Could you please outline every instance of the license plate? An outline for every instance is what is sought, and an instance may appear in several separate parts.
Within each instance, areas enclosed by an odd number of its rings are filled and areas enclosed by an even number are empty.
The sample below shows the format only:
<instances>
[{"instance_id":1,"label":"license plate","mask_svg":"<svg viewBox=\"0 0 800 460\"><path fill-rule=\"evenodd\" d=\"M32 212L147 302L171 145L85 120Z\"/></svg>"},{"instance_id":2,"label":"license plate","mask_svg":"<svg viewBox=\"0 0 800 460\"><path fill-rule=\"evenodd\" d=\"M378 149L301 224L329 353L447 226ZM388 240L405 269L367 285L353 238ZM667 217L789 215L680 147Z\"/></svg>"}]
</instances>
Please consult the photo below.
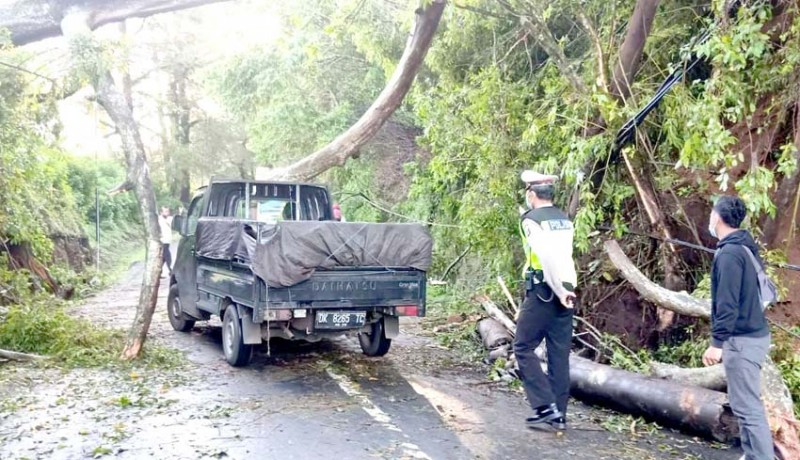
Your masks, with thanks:
<instances>
[{"instance_id":1,"label":"license plate","mask_svg":"<svg viewBox=\"0 0 800 460\"><path fill-rule=\"evenodd\" d=\"M318 329L344 329L359 328L365 325L366 321L366 312L353 312L331 311L317 311L315 318L315 327Z\"/></svg>"}]
</instances>

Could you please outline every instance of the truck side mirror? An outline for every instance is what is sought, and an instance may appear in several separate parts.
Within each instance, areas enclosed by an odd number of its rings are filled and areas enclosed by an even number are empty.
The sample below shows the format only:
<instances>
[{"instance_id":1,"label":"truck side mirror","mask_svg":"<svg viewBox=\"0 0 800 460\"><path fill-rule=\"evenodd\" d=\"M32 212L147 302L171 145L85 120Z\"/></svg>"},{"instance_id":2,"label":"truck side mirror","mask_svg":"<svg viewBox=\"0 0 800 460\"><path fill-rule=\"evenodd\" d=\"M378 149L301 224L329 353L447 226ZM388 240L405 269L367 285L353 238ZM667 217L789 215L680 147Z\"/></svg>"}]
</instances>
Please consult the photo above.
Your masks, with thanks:
<instances>
[{"instance_id":1,"label":"truck side mirror","mask_svg":"<svg viewBox=\"0 0 800 460\"><path fill-rule=\"evenodd\" d=\"M182 235L183 235L183 228L184 216L182 215L175 215L177 216L173 216L172 223L171 227L173 231L176 231Z\"/></svg>"}]
</instances>

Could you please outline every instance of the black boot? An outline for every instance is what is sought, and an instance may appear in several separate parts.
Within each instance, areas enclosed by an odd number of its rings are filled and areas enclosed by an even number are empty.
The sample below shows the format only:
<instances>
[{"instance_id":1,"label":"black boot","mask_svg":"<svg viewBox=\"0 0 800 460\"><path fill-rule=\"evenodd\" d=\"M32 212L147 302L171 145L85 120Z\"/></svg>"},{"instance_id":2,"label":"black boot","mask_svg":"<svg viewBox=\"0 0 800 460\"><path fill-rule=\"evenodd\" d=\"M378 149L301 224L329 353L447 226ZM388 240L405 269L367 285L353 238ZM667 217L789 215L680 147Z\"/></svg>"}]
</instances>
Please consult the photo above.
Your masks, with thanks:
<instances>
[{"instance_id":1,"label":"black boot","mask_svg":"<svg viewBox=\"0 0 800 460\"><path fill-rule=\"evenodd\" d=\"M557 408L555 404L551 404L546 406L542 406L536 409L534 416L526 419L527 426L533 428L549 425L557 429L566 429L566 421L564 416Z\"/></svg>"}]
</instances>

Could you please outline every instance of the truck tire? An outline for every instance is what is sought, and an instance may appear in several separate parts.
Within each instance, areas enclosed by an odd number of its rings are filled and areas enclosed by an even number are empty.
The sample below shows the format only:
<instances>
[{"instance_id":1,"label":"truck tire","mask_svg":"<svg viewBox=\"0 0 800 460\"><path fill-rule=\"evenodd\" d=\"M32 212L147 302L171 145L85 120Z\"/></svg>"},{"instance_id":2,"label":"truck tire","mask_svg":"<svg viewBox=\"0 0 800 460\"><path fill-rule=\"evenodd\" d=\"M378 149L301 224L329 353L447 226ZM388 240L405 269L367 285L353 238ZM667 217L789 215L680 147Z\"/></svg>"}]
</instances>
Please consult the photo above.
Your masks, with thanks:
<instances>
[{"instance_id":1,"label":"truck tire","mask_svg":"<svg viewBox=\"0 0 800 460\"><path fill-rule=\"evenodd\" d=\"M244 344L241 320L238 316L236 305L231 305L224 311L222 334L222 341L223 351L227 362L231 365L236 367L245 366L251 361L253 346Z\"/></svg>"},{"instance_id":2,"label":"truck tire","mask_svg":"<svg viewBox=\"0 0 800 460\"><path fill-rule=\"evenodd\" d=\"M359 340L363 353L368 356L375 357L383 356L388 353L391 345L391 339L386 338L385 333L384 321L382 317L380 320L372 324L370 333L358 333Z\"/></svg>"},{"instance_id":3,"label":"truck tire","mask_svg":"<svg viewBox=\"0 0 800 460\"><path fill-rule=\"evenodd\" d=\"M170 286L167 303L167 312L170 323L174 330L182 332L188 332L194 327L195 321L182 312L178 288L177 284Z\"/></svg>"}]
</instances>

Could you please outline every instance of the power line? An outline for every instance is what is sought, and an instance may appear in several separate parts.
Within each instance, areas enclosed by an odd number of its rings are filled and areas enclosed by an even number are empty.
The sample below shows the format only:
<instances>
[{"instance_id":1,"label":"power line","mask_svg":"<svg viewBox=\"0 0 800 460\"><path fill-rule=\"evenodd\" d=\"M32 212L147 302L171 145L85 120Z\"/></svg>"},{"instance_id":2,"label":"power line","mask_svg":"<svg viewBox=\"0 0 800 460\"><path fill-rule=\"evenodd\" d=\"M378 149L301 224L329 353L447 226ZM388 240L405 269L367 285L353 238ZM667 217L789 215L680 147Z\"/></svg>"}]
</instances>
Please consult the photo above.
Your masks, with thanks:
<instances>
[{"instance_id":1,"label":"power line","mask_svg":"<svg viewBox=\"0 0 800 460\"><path fill-rule=\"evenodd\" d=\"M629 231L628 234L652 239L670 244L678 245L701 251L712 255L716 253L715 249L710 248L680 240L661 237L649 234ZM766 265L775 268L793 271L800 271L800 265L784 263L775 263L765 262ZM616 229L605 226L600 228L600 230L607 231L612 231Z\"/></svg>"}]
</instances>

